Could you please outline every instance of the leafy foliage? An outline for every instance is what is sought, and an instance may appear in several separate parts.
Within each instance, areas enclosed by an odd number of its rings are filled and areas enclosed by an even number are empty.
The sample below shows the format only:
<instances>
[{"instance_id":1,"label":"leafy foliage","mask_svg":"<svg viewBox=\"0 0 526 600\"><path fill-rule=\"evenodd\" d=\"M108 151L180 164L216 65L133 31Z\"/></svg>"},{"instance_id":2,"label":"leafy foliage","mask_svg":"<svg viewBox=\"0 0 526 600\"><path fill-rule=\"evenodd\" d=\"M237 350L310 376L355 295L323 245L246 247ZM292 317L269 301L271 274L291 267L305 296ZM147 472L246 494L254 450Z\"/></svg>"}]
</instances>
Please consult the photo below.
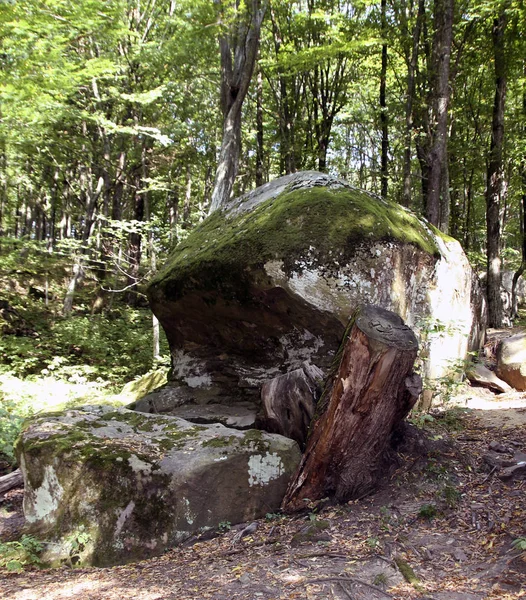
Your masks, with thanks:
<instances>
[{"instance_id":1,"label":"leafy foliage","mask_svg":"<svg viewBox=\"0 0 526 600\"><path fill-rule=\"evenodd\" d=\"M41 563L39 556L43 549L42 543L36 538L30 535L22 535L19 541L6 542L4 543L0 542L0 568L4 568L9 571L20 571L27 566L40 565Z\"/></svg>"}]
</instances>

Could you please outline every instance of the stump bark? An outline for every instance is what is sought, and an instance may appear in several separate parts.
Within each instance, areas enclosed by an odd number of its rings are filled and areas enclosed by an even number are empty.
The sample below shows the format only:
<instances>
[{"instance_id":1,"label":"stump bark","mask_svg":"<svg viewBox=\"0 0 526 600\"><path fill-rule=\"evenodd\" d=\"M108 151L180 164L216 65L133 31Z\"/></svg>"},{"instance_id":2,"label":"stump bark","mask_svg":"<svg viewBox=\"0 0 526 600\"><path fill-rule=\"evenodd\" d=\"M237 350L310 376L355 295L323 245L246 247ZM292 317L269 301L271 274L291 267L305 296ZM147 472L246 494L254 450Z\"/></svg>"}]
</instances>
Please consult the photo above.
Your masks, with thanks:
<instances>
[{"instance_id":1,"label":"stump bark","mask_svg":"<svg viewBox=\"0 0 526 600\"><path fill-rule=\"evenodd\" d=\"M375 488L385 468L385 454L389 446L392 432L414 406L422 387L421 378L412 372L419 345L414 334L395 313L367 304L357 309L349 324L334 365L317 408L317 413L303 458L290 484L282 505L283 511L292 512L305 508L305 500L314 501L327 497L342 502L361 497Z\"/></svg>"},{"instance_id":2,"label":"stump bark","mask_svg":"<svg viewBox=\"0 0 526 600\"><path fill-rule=\"evenodd\" d=\"M295 440L304 450L310 425L315 412L316 402L319 397L321 390L320 382L324 380L324 373L315 366L305 363L301 368L279 376L263 384L261 394L262 405L261 412L258 418L257 427L267 432L280 434Z\"/></svg>"}]
</instances>

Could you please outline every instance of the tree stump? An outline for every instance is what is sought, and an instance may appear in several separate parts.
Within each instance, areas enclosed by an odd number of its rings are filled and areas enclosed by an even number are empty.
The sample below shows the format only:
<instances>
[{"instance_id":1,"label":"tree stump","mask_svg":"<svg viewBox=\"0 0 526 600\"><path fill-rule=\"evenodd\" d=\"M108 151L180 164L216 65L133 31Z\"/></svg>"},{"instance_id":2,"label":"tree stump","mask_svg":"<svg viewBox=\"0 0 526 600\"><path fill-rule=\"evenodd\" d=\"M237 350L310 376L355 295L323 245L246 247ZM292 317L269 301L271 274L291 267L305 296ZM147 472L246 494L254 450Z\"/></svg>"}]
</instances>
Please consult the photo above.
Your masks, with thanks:
<instances>
[{"instance_id":1,"label":"tree stump","mask_svg":"<svg viewBox=\"0 0 526 600\"><path fill-rule=\"evenodd\" d=\"M350 321L334 365L317 408L317 413L303 458L290 484L282 505L283 511L292 512L305 508L305 500L315 501L327 497L342 502L361 497L374 489L385 468L385 455L394 429L407 415L416 402L422 386L420 377L412 372L419 345L414 334L398 315L376 306L366 305L357 309Z\"/></svg>"},{"instance_id":2,"label":"tree stump","mask_svg":"<svg viewBox=\"0 0 526 600\"><path fill-rule=\"evenodd\" d=\"M262 407L258 420L258 428L271 433L277 433L295 440L304 450L310 425L314 415L317 401L321 388L320 384L324 377L323 372L314 365L304 363L302 367L268 381L263 384L261 392Z\"/></svg>"}]
</instances>

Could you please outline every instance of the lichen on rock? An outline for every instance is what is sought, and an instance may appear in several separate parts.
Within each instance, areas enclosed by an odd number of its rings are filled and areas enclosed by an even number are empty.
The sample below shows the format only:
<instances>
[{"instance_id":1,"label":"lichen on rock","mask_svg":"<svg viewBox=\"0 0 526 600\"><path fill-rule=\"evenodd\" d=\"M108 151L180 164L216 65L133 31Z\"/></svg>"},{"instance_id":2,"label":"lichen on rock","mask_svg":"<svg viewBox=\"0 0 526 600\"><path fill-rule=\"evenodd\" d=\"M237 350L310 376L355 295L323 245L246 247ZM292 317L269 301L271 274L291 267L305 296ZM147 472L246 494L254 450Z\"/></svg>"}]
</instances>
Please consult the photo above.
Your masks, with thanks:
<instances>
[{"instance_id":1,"label":"lichen on rock","mask_svg":"<svg viewBox=\"0 0 526 600\"><path fill-rule=\"evenodd\" d=\"M111 565L156 555L195 534L215 527L222 521L237 523L261 517L269 511L278 509L289 480L299 461L300 453L296 442L283 437L258 431L239 431L219 425L196 425L179 418L145 414L106 406L93 406L47 415L39 415L28 420L17 445L17 451L25 482L24 508L30 531L48 539L51 543L43 559L50 564L70 564L74 547L78 564ZM80 551L72 541L81 529L85 540Z\"/></svg>"},{"instance_id":2,"label":"lichen on rock","mask_svg":"<svg viewBox=\"0 0 526 600\"><path fill-rule=\"evenodd\" d=\"M167 262L151 282L147 291L152 308L166 331L172 354L172 371L169 386L141 402L149 411L154 404L169 413L171 404L250 401L259 402L259 391L264 381L301 367L305 360L324 370L330 366L352 311L360 304L374 304L397 313L420 335L424 374L436 379L447 375L452 361L464 359L467 352L479 339L478 323L484 311L471 268L458 242L444 235L406 208L355 188L340 179L313 171L284 176L227 204L223 211L216 211L174 249Z\"/></svg>"}]
</instances>

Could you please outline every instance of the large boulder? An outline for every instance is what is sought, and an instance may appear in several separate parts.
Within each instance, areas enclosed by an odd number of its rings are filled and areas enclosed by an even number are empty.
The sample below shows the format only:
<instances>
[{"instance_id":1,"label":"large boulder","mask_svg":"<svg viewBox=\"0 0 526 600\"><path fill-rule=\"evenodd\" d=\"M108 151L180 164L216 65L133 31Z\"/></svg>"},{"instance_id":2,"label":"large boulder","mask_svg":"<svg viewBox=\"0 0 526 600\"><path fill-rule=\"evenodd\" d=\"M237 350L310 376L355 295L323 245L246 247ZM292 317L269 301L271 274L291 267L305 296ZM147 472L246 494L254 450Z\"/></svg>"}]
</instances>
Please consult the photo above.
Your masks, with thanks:
<instances>
[{"instance_id":1,"label":"large boulder","mask_svg":"<svg viewBox=\"0 0 526 600\"><path fill-rule=\"evenodd\" d=\"M500 378L517 390L526 391L526 333L518 333L501 340L497 348L497 363L496 372L499 378Z\"/></svg>"},{"instance_id":2,"label":"large boulder","mask_svg":"<svg viewBox=\"0 0 526 600\"><path fill-rule=\"evenodd\" d=\"M237 523L259 518L278 509L289 481L299 462L300 452L296 442L285 437L256 430L240 431L220 425L196 425L175 417L144 414L120 408L93 406L59 413L37 416L28 421L19 440L17 452L25 483L24 512L30 531L49 541L43 560L50 564L74 564L113 565L160 554L166 549L202 531L218 528L221 523Z\"/></svg>"},{"instance_id":3,"label":"large boulder","mask_svg":"<svg viewBox=\"0 0 526 600\"><path fill-rule=\"evenodd\" d=\"M334 357L354 307L368 302L396 312L419 335L424 376L436 379L447 375L454 361L463 360L468 350L479 342L485 309L477 282L459 243L441 233L403 207L359 190L340 179L313 171L285 176L227 204L223 210L215 212L175 248L163 269L152 280L147 291L151 306L165 330L172 353L171 384L152 399L145 398L141 410L153 410L154 405L164 413L183 403L234 403L240 401L258 401L262 382L301 367L305 360L326 371Z\"/></svg>"}]
</instances>

